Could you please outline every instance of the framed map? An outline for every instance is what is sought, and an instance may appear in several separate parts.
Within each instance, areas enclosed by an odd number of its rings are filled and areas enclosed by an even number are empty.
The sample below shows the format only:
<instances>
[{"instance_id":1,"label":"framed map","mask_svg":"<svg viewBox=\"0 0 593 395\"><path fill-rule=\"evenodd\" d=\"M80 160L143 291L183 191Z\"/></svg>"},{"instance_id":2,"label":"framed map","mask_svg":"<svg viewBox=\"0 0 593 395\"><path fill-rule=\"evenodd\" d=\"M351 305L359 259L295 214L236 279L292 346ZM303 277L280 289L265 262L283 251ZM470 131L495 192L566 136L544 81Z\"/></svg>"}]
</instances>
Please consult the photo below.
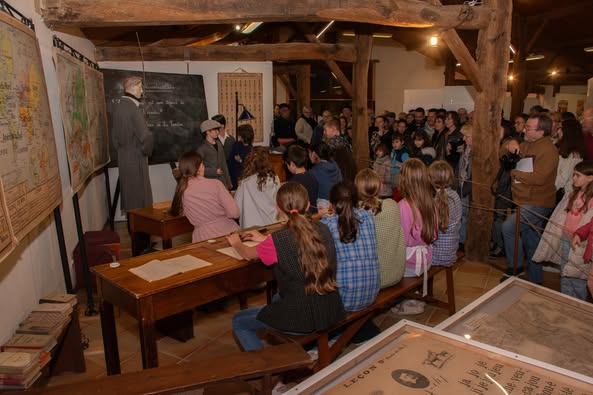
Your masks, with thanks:
<instances>
[{"instance_id":1,"label":"framed map","mask_svg":"<svg viewBox=\"0 0 593 395\"><path fill-rule=\"evenodd\" d=\"M469 336L473 340L539 360L565 369L593 377L593 305L517 278L513 278L504 282L437 326L439 329L462 336Z\"/></svg>"},{"instance_id":2,"label":"framed map","mask_svg":"<svg viewBox=\"0 0 593 395\"><path fill-rule=\"evenodd\" d=\"M419 394L440 395L463 394L504 394L593 395L593 379L527 358L517 356L500 349L465 340L457 336L403 320L360 347L346 355L285 393L285 395L307 394L366 395L412 395Z\"/></svg>"},{"instance_id":3,"label":"framed map","mask_svg":"<svg viewBox=\"0 0 593 395\"><path fill-rule=\"evenodd\" d=\"M53 128L39 47L34 32L10 16L0 13L0 172L10 225L17 240L22 240L25 235L48 216L51 212L62 201L60 176Z\"/></svg>"},{"instance_id":4,"label":"framed map","mask_svg":"<svg viewBox=\"0 0 593 395\"><path fill-rule=\"evenodd\" d=\"M254 143L263 142L263 73L258 73L237 72L233 73L218 73L218 112L224 115L227 123L226 126L227 133L235 137L235 129L237 113L241 114L245 107L255 118L247 121L239 121L239 126L243 123L248 123L252 125L255 133L254 139ZM236 92L238 95L239 109L236 108Z\"/></svg>"},{"instance_id":5,"label":"framed map","mask_svg":"<svg viewBox=\"0 0 593 395\"><path fill-rule=\"evenodd\" d=\"M15 245L10 224L8 219L4 196L3 192L1 178L0 181L0 261L14 249Z\"/></svg>"},{"instance_id":6,"label":"framed map","mask_svg":"<svg viewBox=\"0 0 593 395\"><path fill-rule=\"evenodd\" d=\"M53 55L57 73L60 102L72 188L74 192L78 192L84 185L85 181L97 170L109 162L109 144L104 91L102 74L64 51L54 48Z\"/></svg>"}]
</instances>

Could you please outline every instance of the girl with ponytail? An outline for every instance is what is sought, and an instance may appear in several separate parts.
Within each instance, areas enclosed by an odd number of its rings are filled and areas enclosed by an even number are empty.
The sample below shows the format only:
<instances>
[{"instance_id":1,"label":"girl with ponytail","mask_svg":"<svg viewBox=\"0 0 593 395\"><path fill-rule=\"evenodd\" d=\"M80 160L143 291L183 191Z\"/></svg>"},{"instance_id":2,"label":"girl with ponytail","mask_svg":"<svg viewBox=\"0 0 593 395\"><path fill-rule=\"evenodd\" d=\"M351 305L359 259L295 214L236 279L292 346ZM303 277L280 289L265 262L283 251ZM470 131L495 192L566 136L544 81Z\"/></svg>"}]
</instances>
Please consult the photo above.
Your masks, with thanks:
<instances>
[{"instance_id":1,"label":"girl with ponytail","mask_svg":"<svg viewBox=\"0 0 593 395\"><path fill-rule=\"evenodd\" d=\"M401 224L398 205L392 198L379 199L379 195L382 188L382 181L378 173L368 167L358 172L355 178L355 184L358 194L358 207L368 211L374 216L377 245L378 262L380 271L381 289L398 283L402 278L405 266L406 254L406 246Z\"/></svg>"},{"instance_id":2,"label":"girl with ponytail","mask_svg":"<svg viewBox=\"0 0 593 395\"><path fill-rule=\"evenodd\" d=\"M225 186L217 179L204 178L204 166L201 155L194 151L183 153L179 161L180 178L177 185L170 212L174 216L184 214L195 228L192 234L192 242L197 242L225 235L240 228L233 219L239 217L239 209Z\"/></svg>"},{"instance_id":3,"label":"girl with ponytail","mask_svg":"<svg viewBox=\"0 0 593 395\"><path fill-rule=\"evenodd\" d=\"M309 201L307 190L300 184L289 182L279 188L276 197L276 206L279 217L287 220L286 226L267 237L254 230L246 231L241 238L236 234L229 235L227 239L240 255L247 259L260 259L264 265L272 266L279 291L270 305L243 310L235 314L232 324L235 334L245 351L260 349L263 345L257 334L257 330L269 328L292 333L311 333L327 329L345 317L345 311L337 289L336 274L336 253L332 237L328 228L322 223L312 223L308 215ZM261 243L253 248L243 244L241 240L251 240Z\"/></svg>"},{"instance_id":4,"label":"girl with ponytail","mask_svg":"<svg viewBox=\"0 0 593 395\"><path fill-rule=\"evenodd\" d=\"M427 273L432 263L432 244L437 235L438 227L432 188L429 180L428 171L423 162L415 158L409 158L402 166L400 178L400 192L403 198L399 203L400 216L406 244L406 265L404 277L416 277L424 275L423 296L427 293Z\"/></svg>"},{"instance_id":5,"label":"girl with ponytail","mask_svg":"<svg viewBox=\"0 0 593 395\"><path fill-rule=\"evenodd\" d=\"M448 162L441 160L432 163L429 168L429 178L435 194L435 201L439 227L438 238L433 243L433 254L432 265L441 266L451 266L457 259L457 253L460 232L462 211L462 205L460 197L451 187L453 180L453 170Z\"/></svg>"},{"instance_id":6,"label":"girl with ponytail","mask_svg":"<svg viewBox=\"0 0 593 395\"><path fill-rule=\"evenodd\" d=\"M337 254L337 272L336 277L339 287L339 291L346 311L357 311L365 308L373 303L380 289L380 279L375 230L375 224L373 214L369 211L357 208L358 202L357 192L352 185L341 182L331 188L329 198L334 214L322 217L321 222L328 226L333 238Z\"/></svg>"}]
</instances>

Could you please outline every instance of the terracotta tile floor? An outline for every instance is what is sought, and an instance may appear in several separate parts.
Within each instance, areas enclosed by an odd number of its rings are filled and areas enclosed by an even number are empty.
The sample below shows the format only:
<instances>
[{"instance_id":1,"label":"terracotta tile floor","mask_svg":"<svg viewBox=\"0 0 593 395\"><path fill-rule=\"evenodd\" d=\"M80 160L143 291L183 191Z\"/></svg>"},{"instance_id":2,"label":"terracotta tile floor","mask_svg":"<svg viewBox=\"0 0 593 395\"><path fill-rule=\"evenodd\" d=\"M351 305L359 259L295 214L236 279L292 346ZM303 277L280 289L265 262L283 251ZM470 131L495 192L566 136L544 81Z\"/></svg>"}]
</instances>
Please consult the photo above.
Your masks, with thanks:
<instances>
[{"instance_id":1,"label":"terracotta tile floor","mask_svg":"<svg viewBox=\"0 0 593 395\"><path fill-rule=\"evenodd\" d=\"M231 297L194 311L194 338L183 343L162 335L158 340L158 357L160 366L190 362L199 358L226 354L241 351L235 340L231 327L231 318L239 308L237 297ZM454 267L454 279L457 311L499 284L504 264L503 258L486 263L470 261L463 258ZM81 329L84 337L89 340L89 346L85 351L87 370L81 374L64 374L52 377L48 385L71 383L95 377L103 377L106 373L99 316L88 317L83 314L86 305L84 292L79 292ZM116 311L116 317L122 372L139 371L142 367L137 323L126 313ZM383 330L393 325L403 318L433 327L449 316L444 309L431 306L427 306L423 314L412 316L399 316L389 311L378 316L373 320ZM116 229L121 236L122 258L129 257L131 253L129 237L124 223L118 223ZM240 385L233 386L215 386L206 390L206 393L241 393L246 389ZM435 278L434 285L435 296L443 299L446 292L445 274L441 273ZM261 291L251 291L248 300L250 306L262 305L265 301L265 293ZM554 273L545 273L544 284L553 289L559 289L559 276ZM174 240L173 246L189 242L183 237ZM357 346L351 345L345 352L351 351Z\"/></svg>"}]
</instances>

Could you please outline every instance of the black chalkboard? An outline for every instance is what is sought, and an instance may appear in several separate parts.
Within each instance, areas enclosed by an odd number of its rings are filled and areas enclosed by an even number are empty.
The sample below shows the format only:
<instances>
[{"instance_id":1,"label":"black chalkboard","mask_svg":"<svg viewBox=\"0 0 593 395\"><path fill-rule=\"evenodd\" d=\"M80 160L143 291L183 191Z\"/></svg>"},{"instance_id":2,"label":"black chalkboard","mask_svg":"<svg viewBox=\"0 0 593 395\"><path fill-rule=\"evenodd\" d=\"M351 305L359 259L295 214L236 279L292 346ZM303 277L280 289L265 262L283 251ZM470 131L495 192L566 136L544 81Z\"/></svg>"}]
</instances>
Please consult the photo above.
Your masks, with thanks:
<instances>
[{"instance_id":1,"label":"black chalkboard","mask_svg":"<svg viewBox=\"0 0 593 395\"><path fill-rule=\"evenodd\" d=\"M175 74L129 71L102 69L103 74L109 127L111 132L111 117L113 113L114 104L118 102L124 93L123 82L128 76L136 75L144 78L144 93L143 104L148 126L154 135L155 143L153 153L149 161L150 164L167 163L177 161L181 154L187 151L196 150L202 139L199 127L201 122L208 118L203 79L201 75L191 75ZM110 140L111 167L117 167L117 154Z\"/></svg>"}]
</instances>

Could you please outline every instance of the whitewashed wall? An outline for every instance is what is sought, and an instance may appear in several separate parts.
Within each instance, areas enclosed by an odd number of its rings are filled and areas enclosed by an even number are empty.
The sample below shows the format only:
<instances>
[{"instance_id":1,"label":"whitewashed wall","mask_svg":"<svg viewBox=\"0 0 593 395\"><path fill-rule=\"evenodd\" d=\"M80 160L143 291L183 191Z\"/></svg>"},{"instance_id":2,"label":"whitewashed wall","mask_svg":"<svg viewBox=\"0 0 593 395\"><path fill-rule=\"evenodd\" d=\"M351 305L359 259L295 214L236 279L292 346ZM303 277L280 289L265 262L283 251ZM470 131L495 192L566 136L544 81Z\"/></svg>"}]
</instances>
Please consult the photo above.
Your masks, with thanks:
<instances>
[{"instance_id":1,"label":"whitewashed wall","mask_svg":"<svg viewBox=\"0 0 593 395\"><path fill-rule=\"evenodd\" d=\"M2 325L0 325L0 342L7 340L12 334L20 321L27 316L32 306L36 304L39 298L50 292L57 291L65 291L63 276L55 226L51 215L28 236L20 244L0 265L0 314ZM72 196L59 103L56 75L52 59L52 39L54 32L50 31L41 21L34 8L34 0L11 1L13 6L26 16L33 19L40 46L57 148L62 185L63 201L61 207L62 219L67 250L70 257L77 242L76 230L73 211ZM102 228L107 218L107 208L103 174L92 178L80 196L80 203L82 222L85 230L96 230ZM89 41L70 35L55 33L60 38L86 56L93 60L94 47Z\"/></svg>"}]
</instances>

